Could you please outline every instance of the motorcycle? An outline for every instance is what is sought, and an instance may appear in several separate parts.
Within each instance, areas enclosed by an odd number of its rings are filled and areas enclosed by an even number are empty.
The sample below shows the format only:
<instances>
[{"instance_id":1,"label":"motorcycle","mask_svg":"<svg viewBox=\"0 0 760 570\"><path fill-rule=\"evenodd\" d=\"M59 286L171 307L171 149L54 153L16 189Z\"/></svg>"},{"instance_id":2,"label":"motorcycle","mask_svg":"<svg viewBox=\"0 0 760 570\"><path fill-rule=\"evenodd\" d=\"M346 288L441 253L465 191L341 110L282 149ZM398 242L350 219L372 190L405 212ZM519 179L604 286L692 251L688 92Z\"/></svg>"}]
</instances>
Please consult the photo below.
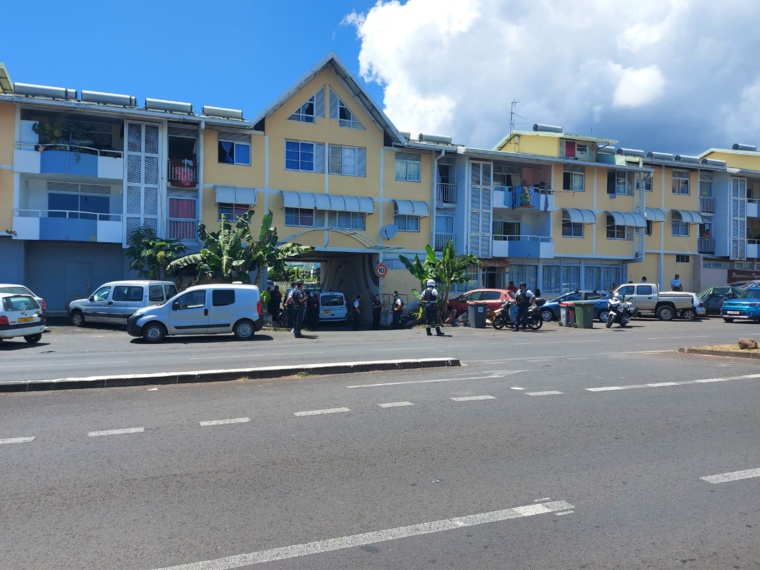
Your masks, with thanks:
<instances>
[{"instance_id":1,"label":"motorcycle","mask_svg":"<svg viewBox=\"0 0 760 570\"><path fill-rule=\"evenodd\" d=\"M514 301L509 300L504 302L501 308L495 311L492 324L495 329L500 330L506 326L511 328L515 327L511 317L511 307L515 305ZM543 320L540 313L540 307L545 303L545 299L539 298L535 302L528 310L527 325L531 330L537 330L541 328L543 324Z\"/></svg>"},{"instance_id":2,"label":"motorcycle","mask_svg":"<svg viewBox=\"0 0 760 570\"><path fill-rule=\"evenodd\" d=\"M634 305L630 302L628 302L615 296L608 301L608 315L606 325L607 328L611 328L614 323L618 323L620 327L625 327L633 316L634 310Z\"/></svg>"}]
</instances>

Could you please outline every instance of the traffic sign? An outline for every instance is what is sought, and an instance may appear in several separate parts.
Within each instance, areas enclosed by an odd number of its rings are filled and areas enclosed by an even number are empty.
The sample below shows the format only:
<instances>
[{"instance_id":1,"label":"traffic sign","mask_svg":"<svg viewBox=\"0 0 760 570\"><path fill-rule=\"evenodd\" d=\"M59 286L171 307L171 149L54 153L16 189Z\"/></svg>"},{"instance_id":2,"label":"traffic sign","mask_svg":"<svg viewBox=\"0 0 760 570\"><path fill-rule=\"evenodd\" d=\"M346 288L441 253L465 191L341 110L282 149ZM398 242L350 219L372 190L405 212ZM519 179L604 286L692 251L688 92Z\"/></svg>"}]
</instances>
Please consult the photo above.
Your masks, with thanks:
<instances>
[{"instance_id":1,"label":"traffic sign","mask_svg":"<svg viewBox=\"0 0 760 570\"><path fill-rule=\"evenodd\" d=\"M387 266L381 263L376 266L375 271L376 275L381 278L385 276L386 276L388 270Z\"/></svg>"}]
</instances>

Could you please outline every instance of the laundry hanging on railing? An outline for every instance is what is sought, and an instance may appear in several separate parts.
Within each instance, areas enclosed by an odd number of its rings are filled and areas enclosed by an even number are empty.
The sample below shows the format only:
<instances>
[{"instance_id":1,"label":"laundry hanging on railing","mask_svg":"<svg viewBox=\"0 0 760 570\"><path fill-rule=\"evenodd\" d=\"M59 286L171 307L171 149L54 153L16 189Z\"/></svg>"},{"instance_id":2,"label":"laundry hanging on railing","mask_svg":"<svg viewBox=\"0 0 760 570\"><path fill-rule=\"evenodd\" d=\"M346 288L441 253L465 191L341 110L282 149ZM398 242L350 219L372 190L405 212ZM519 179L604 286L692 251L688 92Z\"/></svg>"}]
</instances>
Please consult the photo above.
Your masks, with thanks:
<instances>
[{"instance_id":1,"label":"laundry hanging on railing","mask_svg":"<svg viewBox=\"0 0 760 570\"><path fill-rule=\"evenodd\" d=\"M541 208L540 198L542 194L541 189L531 186L522 185L510 187L504 193L504 205L512 209L521 208ZM544 211L548 206L548 199L544 204Z\"/></svg>"}]
</instances>

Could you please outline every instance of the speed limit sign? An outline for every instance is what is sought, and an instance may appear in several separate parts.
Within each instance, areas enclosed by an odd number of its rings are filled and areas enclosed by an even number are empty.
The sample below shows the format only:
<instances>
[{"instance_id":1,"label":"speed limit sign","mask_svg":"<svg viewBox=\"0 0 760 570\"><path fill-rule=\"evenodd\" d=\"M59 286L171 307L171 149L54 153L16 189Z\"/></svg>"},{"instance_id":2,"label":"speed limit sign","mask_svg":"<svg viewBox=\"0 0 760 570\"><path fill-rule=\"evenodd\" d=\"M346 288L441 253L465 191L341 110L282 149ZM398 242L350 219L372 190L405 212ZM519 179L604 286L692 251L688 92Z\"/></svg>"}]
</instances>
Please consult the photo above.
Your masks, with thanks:
<instances>
[{"instance_id":1,"label":"speed limit sign","mask_svg":"<svg viewBox=\"0 0 760 570\"><path fill-rule=\"evenodd\" d=\"M376 275L381 278L385 276L386 276L388 270L387 266L381 263L376 266L375 271Z\"/></svg>"}]
</instances>

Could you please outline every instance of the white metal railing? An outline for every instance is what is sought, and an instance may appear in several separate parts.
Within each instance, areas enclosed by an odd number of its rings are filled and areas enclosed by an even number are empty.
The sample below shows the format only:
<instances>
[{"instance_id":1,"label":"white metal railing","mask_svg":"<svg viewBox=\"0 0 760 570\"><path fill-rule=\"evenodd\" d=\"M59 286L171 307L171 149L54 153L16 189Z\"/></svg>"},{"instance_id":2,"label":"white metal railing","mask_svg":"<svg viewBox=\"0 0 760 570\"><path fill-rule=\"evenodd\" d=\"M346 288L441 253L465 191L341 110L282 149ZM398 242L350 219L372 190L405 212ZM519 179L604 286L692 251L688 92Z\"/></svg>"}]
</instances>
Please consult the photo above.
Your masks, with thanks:
<instances>
[{"instance_id":1,"label":"white metal railing","mask_svg":"<svg viewBox=\"0 0 760 570\"><path fill-rule=\"evenodd\" d=\"M122 222L122 215L113 213L102 213L73 210L48 210L26 209L14 209L14 216L18 217L35 218L55 218L78 219L88 219L92 220Z\"/></svg>"},{"instance_id":2,"label":"white metal railing","mask_svg":"<svg viewBox=\"0 0 760 570\"><path fill-rule=\"evenodd\" d=\"M442 251L445 245L450 241L455 241L455 234L451 233L436 233L435 236L435 248L434 246L435 251Z\"/></svg>"},{"instance_id":3,"label":"white metal railing","mask_svg":"<svg viewBox=\"0 0 760 570\"><path fill-rule=\"evenodd\" d=\"M552 237L547 236L529 235L514 235L498 234L494 234L493 237L494 241L511 241L528 242L537 241L541 243L552 243L553 240Z\"/></svg>"},{"instance_id":4,"label":"white metal railing","mask_svg":"<svg viewBox=\"0 0 760 570\"><path fill-rule=\"evenodd\" d=\"M715 211L715 206L716 202L714 197L699 196L699 200L700 206L700 211L714 213Z\"/></svg>"},{"instance_id":5,"label":"white metal railing","mask_svg":"<svg viewBox=\"0 0 760 570\"><path fill-rule=\"evenodd\" d=\"M199 223L195 220L179 219L169 218L168 229L168 237L171 239L188 240L192 240L196 239L196 229Z\"/></svg>"},{"instance_id":6,"label":"white metal railing","mask_svg":"<svg viewBox=\"0 0 760 570\"><path fill-rule=\"evenodd\" d=\"M83 154L88 154L112 158L123 158L123 151L101 149L80 145L56 143L52 144L30 143L17 142L14 147L18 150L29 150L42 152L52 150L72 152Z\"/></svg>"},{"instance_id":7,"label":"white metal railing","mask_svg":"<svg viewBox=\"0 0 760 570\"><path fill-rule=\"evenodd\" d=\"M698 238L698 253L715 253L715 240L710 238Z\"/></svg>"},{"instance_id":8,"label":"white metal railing","mask_svg":"<svg viewBox=\"0 0 760 570\"><path fill-rule=\"evenodd\" d=\"M456 204L456 188L454 184L446 183L438 183L436 191L436 201L449 204Z\"/></svg>"}]
</instances>

